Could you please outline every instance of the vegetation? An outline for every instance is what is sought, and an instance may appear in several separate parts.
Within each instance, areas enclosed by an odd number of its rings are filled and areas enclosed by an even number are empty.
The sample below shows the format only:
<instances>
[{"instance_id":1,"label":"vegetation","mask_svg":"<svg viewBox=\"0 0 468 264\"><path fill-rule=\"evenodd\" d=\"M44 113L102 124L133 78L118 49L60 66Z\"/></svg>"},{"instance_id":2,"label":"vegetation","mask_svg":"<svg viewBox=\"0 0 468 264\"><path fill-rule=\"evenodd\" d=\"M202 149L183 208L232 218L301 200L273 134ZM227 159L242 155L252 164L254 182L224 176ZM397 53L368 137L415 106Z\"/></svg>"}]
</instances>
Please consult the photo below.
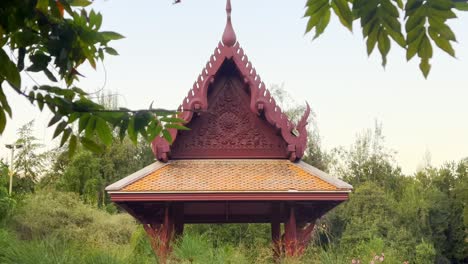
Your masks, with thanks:
<instances>
[{"instance_id":1,"label":"vegetation","mask_svg":"<svg viewBox=\"0 0 468 264\"><path fill-rule=\"evenodd\" d=\"M426 79L431 68L430 60L433 55L433 47L437 47L451 56L455 58L455 51L451 44L457 40L455 34L451 29L448 23L449 19L457 18L456 11L468 11L468 5L467 0L340 0L308 0L306 4L306 11L304 16L308 18L306 33L315 30L314 39L321 35L329 24L332 9L342 25L351 31L353 30L353 21L358 20L362 29L362 35L366 42L368 56L377 46L382 58L382 64L385 68L392 43L396 44L406 50L406 58L409 62L417 54L420 60L419 67Z\"/></svg>"},{"instance_id":2,"label":"vegetation","mask_svg":"<svg viewBox=\"0 0 468 264\"><path fill-rule=\"evenodd\" d=\"M405 263L466 263L468 259L467 237L468 209L466 205L468 194L468 159L447 163L438 169L429 165L410 175L404 175L393 159L395 153L385 147L381 127L377 124L375 130L367 130L356 138L356 142L348 148L340 147L328 152L321 150L323 159L305 159L323 165L327 170L353 184L354 190L349 201L339 206L320 220L317 224L313 242L301 259L281 259L283 263ZM137 147L129 141L117 141L104 153L94 153L78 148L76 155L69 159L66 149L60 148L55 151L56 155L48 155L49 170L28 183L31 188L21 187L23 176L15 175L14 196L10 197L6 193L8 168L3 166L0 184L0 263L158 263L144 231L129 215L122 213L111 203L103 190L104 186L152 162L149 147ZM268 224L188 225L184 237L175 243L170 259L171 263L273 263L270 241L270 228ZM30 138L30 134L24 133L23 138Z\"/></svg>"},{"instance_id":3,"label":"vegetation","mask_svg":"<svg viewBox=\"0 0 468 264\"><path fill-rule=\"evenodd\" d=\"M112 131L116 129L121 140L126 136L136 144L139 134L149 142L161 134L168 142L172 140L167 128L184 129L182 120L174 117L177 112L160 109L155 109L150 106L148 110L106 109L103 105L92 101L84 90L73 84L81 75L78 70L79 66L86 62L96 69L98 61L104 60L105 54L118 55L117 51L109 46L109 42L124 38L120 34L110 31L101 31L102 14L83 8L93 3L88 0L27 0L21 1L5 0L0 3L0 135L4 131L7 121L7 115L12 119L13 111L4 89L10 88L18 94L28 100L41 111L46 107L53 115L48 125L55 126L53 137L62 136L60 145L69 144L69 153L73 154L80 142L85 148L97 152L102 152L106 146L111 146L114 136ZM37 84L30 88L22 86L22 71ZM51 85L39 84L32 76L42 75L48 78ZM59 81L63 81L65 88L58 85ZM79 127L72 127L75 122Z\"/></svg>"},{"instance_id":4,"label":"vegetation","mask_svg":"<svg viewBox=\"0 0 468 264\"><path fill-rule=\"evenodd\" d=\"M167 128L183 129L174 112L160 109L139 110L117 109L92 101L84 91L73 84L79 77L78 67L86 61L93 67L108 54L118 55L108 44L123 37L116 32L100 31L102 16L92 10L80 8L92 3L87 0L3 0L0 6L0 134L4 131L8 117L14 115L4 91L8 86L41 110L46 106L54 114L48 125L56 126L54 137L62 135L60 147L49 153L40 153L29 123L19 131L19 142L25 146L14 160L14 191L12 197L7 194L8 166L0 162L0 263L157 263L144 232L130 216L120 212L108 199L103 187L152 162L150 147L133 144L141 140L150 141L160 134L171 141ZM374 131L365 131L350 148L340 147L327 152L320 148L318 133L311 133L312 140L305 157L306 161L353 184L354 190L349 201L336 208L317 223L314 242L301 259L281 259L286 263L468 263L467 233L468 217L468 159L448 163L438 168L429 165L411 175L404 175L393 159L395 153L385 148L381 127L377 124ZM369 55L377 44L384 66L392 41L406 49L408 60L419 54L421 71L427 77L434 44L454 57L451 43L456 39L446 22L455 16L453 9L466 10L466 4L448 0L410 0L405 2L386 0L349 1L345 0L311 0L307 2L308 31L314 29L318 37L327 26L332 9L346 27L351 29L353 20L360 20ZM268 225L197 225L187 227L185 236L174 245L171 261L177 263L273 263ZM67 87L38 84L30 89L22 87L20 72L44 74L53 84L62 79ZM405 13L405 35L401 29L400 13ZM289 109L292 116L301 109Z\"/></svg>"}]
</instances>

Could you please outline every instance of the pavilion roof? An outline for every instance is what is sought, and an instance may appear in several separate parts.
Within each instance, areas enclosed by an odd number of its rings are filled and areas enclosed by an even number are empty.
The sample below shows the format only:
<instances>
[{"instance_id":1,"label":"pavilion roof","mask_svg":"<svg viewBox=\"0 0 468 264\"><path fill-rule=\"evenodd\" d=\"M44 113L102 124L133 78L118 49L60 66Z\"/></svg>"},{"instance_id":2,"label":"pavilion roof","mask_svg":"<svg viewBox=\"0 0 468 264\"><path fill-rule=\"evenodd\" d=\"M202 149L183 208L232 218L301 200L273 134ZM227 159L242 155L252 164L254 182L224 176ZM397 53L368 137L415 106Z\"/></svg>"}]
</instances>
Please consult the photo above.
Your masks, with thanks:
<instances>
[{"instance_id":1,"label":"pavilion roof","mask_svg":"<svg viewBox=\"0 0 468 264\"><path fill-rule=\"evenodd\" d=\"M214 193L237 192L347 192L351 190L352 186L317 169L303 162L294 163L288 160L264 159L200 159L198 160L172 160L166 163L157 162L107 187L106 190L110 192L133 192L156 193L191 193L210 192Z\"/></svg>"},{"instance_id":2,"label":"pavilion roof","mask_svg":"<svg viewBox=\"0 0 468 264\"><path fill-rule=\"evenodd\" d=\"M274 129L278 130L280 135L286 141L290 160L295 161L299 160L303 157L307 144L307 131L306 127L308 118L310 113L310 107L306 103L306 108L303 115L295 125L279 107L249 59L237 40L231 21L231 6L230 1L227 1L227 23L222 38L218 45L190 90L178 109L181 113L180 118L186 121L186 126L190 123L194 115L207 110L209 104L207 95L210 86L213 82L222 66L226 61L232 61L250 90L250 111L259 115L263 115L265 119ZM155 155L159 161L167 162L170 158L171 146L164 137L157 137L152 143L152 148ZM174 142L177 140L178 132L176 129L168 129Z\"/></svg>"}]
</instances>

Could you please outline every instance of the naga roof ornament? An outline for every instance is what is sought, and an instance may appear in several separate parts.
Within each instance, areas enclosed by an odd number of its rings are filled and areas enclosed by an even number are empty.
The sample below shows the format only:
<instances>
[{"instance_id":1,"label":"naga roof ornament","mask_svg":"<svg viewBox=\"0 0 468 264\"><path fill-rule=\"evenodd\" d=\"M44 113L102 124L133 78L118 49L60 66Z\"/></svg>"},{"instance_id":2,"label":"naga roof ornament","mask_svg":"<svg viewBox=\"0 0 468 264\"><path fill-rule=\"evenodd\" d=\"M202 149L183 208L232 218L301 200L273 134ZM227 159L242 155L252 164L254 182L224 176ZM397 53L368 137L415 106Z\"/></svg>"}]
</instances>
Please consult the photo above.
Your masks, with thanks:
<instances>
[{"instance_id":1,"label":"naga roof ornament","mask_svg":"<svg viewBox=\"0 0 468 264\"><path fill-rule=\"evenodd\" d=\"M235 34L231 21L231 5L230 0L227 0L226 10L227 16L226 26L223 33L222 40L218 44L213 53L187 95L178 109L180 113L179 117L185 120L188 126L194 116L207 111L209 105L208 98L208 92L223 64L227 61L232 62L239 73L243 83L248 87L250 98L250 111L265 119L273 127L286 143L285 146L288 158L292 161L297 161L301 159L307 146L307 132L306 128L307 122L310 112L310 107L306 103L306 109L302 117L297 124L292 123L289 119L281 110L252 65L244 51L240 46ZM171 146L164 138L158 137L152 142L152 148L155 155L159 161L166 162L171 158ZM168 129L175 143L179 132L175 129Z\"/></svg>"}]
</instances>

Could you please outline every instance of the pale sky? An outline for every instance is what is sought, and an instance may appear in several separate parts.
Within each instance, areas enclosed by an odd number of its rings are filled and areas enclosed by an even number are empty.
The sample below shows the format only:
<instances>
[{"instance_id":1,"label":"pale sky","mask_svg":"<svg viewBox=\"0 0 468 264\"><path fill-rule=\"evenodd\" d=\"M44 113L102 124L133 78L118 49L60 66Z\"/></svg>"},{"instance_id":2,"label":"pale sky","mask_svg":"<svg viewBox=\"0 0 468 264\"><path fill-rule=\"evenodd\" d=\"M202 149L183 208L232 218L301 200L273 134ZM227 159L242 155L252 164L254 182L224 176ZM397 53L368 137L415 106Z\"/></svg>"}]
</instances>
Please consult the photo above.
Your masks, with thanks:
<instances>
[{"instance_id":1,"label":"pale sky","mask_svg":"<svg viewBox=\"0 0 468 264\"><path fill-rule=\"evenodd\" d=\"M387 146L397 151L396 160L406 173L414 172L428 150L431 154L433 165L437 166L446 161L457 160L468 156L468 34L466 27L468 16L463 14L451 23L459 41L455 46L457 60L439 51L434 53L433 65L428 81L421 76L416 59L407 63L403 51L393 43L386 70L380 66L380 56L377 52L368 58L358 23L354 24L354 34L347 31L334 16L325 33L318 39L311 41L312 35L304 35L306 21L303 17L305 0L288 1L244 0L232 0L234 28L239 42L267 86L284 83L285 88L300 104L307 100L317 115L317 122L325 149L353 144L356 134L368 128L372 128L376 119L382 122ZM105 82L105 88L119 94L119 100L122 105L134 109L147 108L153 100L155 106L174 109L180 104L220 40L225 23L225 0L183 0L181 4L172 5L171 0L161 1L96 0L92 7L103 14L104 19L102 29L116 31L127 37L112 44L121 55L114 57L108 56L104 62L107 73L107 81L101 65L96 72L89 67L82 67L80 71L87 77L77 85L88 91L99 90ZM36 135L45 144L50 146L52 129L45 129L50 113L41 114L24 99L13 95L14 120L8 123L5 133L0 139L0 157L6 157L7 152L3 145L16 139L15 134L18 127L32 119L36 119ZM24 84L31 86L32 82L23 76Z\"/></svg>"}]
</instances>

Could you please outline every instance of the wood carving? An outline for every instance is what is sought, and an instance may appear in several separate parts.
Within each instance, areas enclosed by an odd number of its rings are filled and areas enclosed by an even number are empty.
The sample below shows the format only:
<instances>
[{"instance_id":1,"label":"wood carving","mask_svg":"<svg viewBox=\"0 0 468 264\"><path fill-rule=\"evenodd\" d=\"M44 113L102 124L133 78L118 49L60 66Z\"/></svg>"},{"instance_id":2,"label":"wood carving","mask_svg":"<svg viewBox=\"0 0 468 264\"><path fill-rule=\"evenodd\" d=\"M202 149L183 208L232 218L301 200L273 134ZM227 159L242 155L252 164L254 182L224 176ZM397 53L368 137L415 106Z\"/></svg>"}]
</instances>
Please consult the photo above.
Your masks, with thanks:
<instances>
[{"instance_id":1,"label":"wood carving","mask_svg":"<svg viewBox=\"0 0 468 264\"><path fill-rule=\"evenodd\" d=\"M286 149L288 153L288 158L293 161L300 159L303 155L307 145L307 135L306 126L308 117L310 113L310 109L308 103L305 112L298 125L293 124L281 110L267 89L238 42L231 46L225 45L220 41L218 46L186 97L178 109L182 113L180 117L185 120L190 125L191 120L195 116L197 111L207 111L209 104L208 95L210 87L222 66L228 61L233 63L242 80L247 86L250 99L250 112L263 116L267 122L273 126L271 130L278 130L281 136L287 144ZM152 143L152 148L157 159L164 162L168 160L172 150L170 144L161 137L157 137ZM179 132L172 128L170 132L175 142L177 142Z\"/></svg>"},{"instance_id":2,"label":"wood carving","mask_svg":"<svg viewBox=\"0 0 468 264\"><path fill-rule=\"evenodd\" d=\"M237 76L221 76L213 83L208 99L210 103L206 112L202 112L199 116L193 118L189 126L191 131L180 131L177 139L171 148L171 159L198 158L288 158L287 144L284 140L267 121L250 111L250 99L243 83Z\"/></svg>"}]
</instances>

